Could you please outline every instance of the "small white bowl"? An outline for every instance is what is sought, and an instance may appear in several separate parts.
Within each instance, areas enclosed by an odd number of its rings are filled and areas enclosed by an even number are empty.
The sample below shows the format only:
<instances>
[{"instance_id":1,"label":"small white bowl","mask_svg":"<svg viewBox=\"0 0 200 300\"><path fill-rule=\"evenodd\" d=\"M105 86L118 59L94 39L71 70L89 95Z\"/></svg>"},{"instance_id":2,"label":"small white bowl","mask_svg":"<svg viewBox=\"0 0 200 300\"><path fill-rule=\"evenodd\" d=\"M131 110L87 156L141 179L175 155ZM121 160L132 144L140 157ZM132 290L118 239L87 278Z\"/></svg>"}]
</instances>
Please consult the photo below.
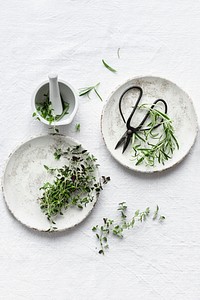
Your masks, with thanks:
<instances>
[{"instance_id":1,"label":"small white bowl","mask_svg":"<svg viewBox=\"0 0 200 300\"><path fill-rule=\"evenodd\" d=\"M68 114L64 115L61 120L53 122L53 125L57 126L62 125L66 125L71 123L77 111L78 107L78 99L75 91L72 86L68 83L64 81L59 79L58 83L59 85L60 92L62 96L63 101L69 103L69 107ZM32 99L32 108L34 112L36 112L37 115L43 123L49 125L49 122L40 115L36 108L36 104L42 103L44 98L44 94L47 94L49 90L49 81L47 80L45 81L39 85L33 94Z\"/></svg>"}]
</instances>

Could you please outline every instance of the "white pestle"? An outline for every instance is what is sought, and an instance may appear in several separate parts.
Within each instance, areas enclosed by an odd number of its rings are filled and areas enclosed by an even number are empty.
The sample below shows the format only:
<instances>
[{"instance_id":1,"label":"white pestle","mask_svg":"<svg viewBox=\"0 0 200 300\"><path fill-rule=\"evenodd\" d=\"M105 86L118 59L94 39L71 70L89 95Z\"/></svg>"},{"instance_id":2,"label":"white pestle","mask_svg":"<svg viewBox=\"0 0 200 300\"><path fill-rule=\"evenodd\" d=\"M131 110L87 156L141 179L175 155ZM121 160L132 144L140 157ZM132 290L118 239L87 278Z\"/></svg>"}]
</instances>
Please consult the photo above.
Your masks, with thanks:
<instances>
[{"instance_id":1,"label":"white pestle","mask_svg":"<svg viewBox=\"0 0 200 300\"><path fill-rule=\"evenodd\" d=\"M51 74L49 74L49 101L51 102L53 110L53 114L56 115L61 115L63 111L62 102L61 100L59 87L58 82L58 75L53 73Z\"/></svg>"}]
</instances>

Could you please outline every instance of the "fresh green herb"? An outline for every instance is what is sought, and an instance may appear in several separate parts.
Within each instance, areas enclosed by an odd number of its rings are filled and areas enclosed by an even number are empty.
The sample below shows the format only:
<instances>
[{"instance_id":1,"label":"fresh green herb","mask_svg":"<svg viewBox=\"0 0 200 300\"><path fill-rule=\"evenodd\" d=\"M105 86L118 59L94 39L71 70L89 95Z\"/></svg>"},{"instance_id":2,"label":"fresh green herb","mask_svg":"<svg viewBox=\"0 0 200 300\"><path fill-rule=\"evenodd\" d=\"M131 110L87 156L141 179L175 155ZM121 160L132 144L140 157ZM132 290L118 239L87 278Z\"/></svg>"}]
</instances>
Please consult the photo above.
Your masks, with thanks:
<instances>
[{"instance_id":1,"label":"fresh green herb","mask_svg":"<svg viewBox=\"0 0 200 300\"><path fill-rule=\"evenodd\" d=\"M102 62L105 67L112 72L115 72L113 73L117 72L117 71L106 63L105 60L102 59Z\"/></svg>"},{"instance_id":2,"label":"fresh green herb","mask_svg":"<svg viewBox=\"0 0 200 300\"><path fill-rule=\"evenodd\" d=\"M75 128L78 133L80 130L80 123L79 123L75 125Z\"/></svg>"},{"instance_id":3,"label":"fresh green herb","mask_svg":"<svg viewBox=\"0 0 200 300\"><path fill-rule=\"evenodd\" d=\"M101 101L103 101L103 100L98 91L97 92L98 85L99 87L100 82L96 84L96 85L88 87L82 88L79 89L79 96L82 96L87 95L89 97L91 91L94 91Z\"/></svg>"},{"instance_id":4,"label":"fresh green herb","mask_svg":"<svg viewBox=\"0 0 200 300\"><path fill-rule=\"evenodd\" d=\"M110 235L111 234L121 239L122 239L124 234L124 230L130 229L134 227L134 225L138 222L144 222L150 214L150 208L148 207L143 211L140 212L140 210L135 211L134 216L129 220L131 221L127 221L127 214L126 216L127 207L126 202L122 202L118 204L118 210L120 213L120 219L119 221L115 221L111 219L105 218L103 218L103 224L101 225L97 225L92 228L92 231L95 232L95 233L100 245L99 254L103 254L104 256L106 249L108 249L109 248L108 239ZM157 204L156 210L153 215L153 219L154 221L157 217L159 208ZM164 216L160 216L159 221L164 221L165 217Z\"/></svg>"},{"instance_id":5,"label":"fresh green herb","mask_svg":"<svg viewBox=\"0 0 200 300\"><path fill-rule=\"evenodd\" d=\"M150 111L149 117L150 121L147 126L148 130L140 130L133 135L132 146L134 151L133 155L133 159L136 160L136 165L139 165L143 163L150 166L154 166L156 162L161 163L164 165L167 160L171 159L172 156L176 148L179 149L179 145L177 140L174 134L174 128L172 124L172 121L167 114L165 114L157 109L154 108L150 109L148 107L148 105L144 104L139 109L146 109ZM155 130L156 125L160 123L162 124Z\"/></svg>"},{"instance_id":6,"label":"fresh green herb","mask_svg":"<svg viewBox=\"0 0 200 300\"><path fill-rule=\"evenodd\" d=\"M53 109L50 101L49 100L49 96L48 94L44 94L44 98L42 102L43 103L37 104L36 108L38 112L41 116L42 117L49 122L50 125L54 122L62 119L64 115L68 114L69 107L69 103L63 101L62 96L61 98L63 107L63 111L61 115L58 115L54 116L53 111ZM38 115L37 114L35 111L32 116L34 117Z\"/></svg>"},{"instance_id":7,"label":"fresh green herb","mask_svg":"<svg viewBox=\"0 0 200 300\"><path fill-rule=\"evenodd\" d=\"M50 173L54 175L53 182L46 182L40 189L43 193L39 199L40 207L50 222L50 224L55 224L55 219L59 214L62 215L63 211L73 206L77 207L81 209L94 200L94 194L98 195L102 189L102 185L100 180L96 179L95 174L97 168L96 159L93 155L89 154L87 150L83 150L80 145L72 147L73 146L68 147L64 152L60 148L55 151L54 155L55 159L60 159L61 156L65 157L68 161L67 164L60 168L56 168L52 169L45 165L44 168Z\"/></svg>"}]
</instances>

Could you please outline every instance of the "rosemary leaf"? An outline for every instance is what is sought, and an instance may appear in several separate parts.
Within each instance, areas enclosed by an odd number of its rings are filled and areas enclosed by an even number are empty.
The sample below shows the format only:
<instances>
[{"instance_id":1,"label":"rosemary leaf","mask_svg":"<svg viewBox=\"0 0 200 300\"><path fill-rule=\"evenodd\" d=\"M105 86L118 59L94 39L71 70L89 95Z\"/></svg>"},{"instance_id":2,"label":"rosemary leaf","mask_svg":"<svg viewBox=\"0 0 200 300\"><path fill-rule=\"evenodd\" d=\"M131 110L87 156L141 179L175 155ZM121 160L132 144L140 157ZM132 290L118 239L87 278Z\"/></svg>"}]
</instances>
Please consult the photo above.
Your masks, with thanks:
<instances>
[{"instance_id":1,"label":"rosemary leaf","mask_svg":"<svg viewBox=\"0 0 200 300\"><path fill-rule=\"evenodd\" d=\"M112 72L116 73L117 71L106 63L105 60L102 59L102 62L105 67Z\"/></svg>"}]
</instances>

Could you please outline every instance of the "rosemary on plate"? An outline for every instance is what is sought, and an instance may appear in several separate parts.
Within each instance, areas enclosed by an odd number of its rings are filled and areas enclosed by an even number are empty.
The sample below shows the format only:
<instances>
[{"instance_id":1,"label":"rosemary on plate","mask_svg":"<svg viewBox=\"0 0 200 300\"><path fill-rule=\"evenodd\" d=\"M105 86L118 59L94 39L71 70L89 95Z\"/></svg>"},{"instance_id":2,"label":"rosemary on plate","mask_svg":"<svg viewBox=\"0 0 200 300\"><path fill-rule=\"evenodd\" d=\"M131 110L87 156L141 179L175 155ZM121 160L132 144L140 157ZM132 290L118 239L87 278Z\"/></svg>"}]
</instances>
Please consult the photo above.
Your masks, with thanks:
<instances>
[{"instance_id":1,"label":"rosemary on plate","mask_svg":"<svg viewBox=\"0 0 200 300\"><path fill-rule=\"evenodd\" d=\"M96 158L87 151L82 149L81 145L76 146L70 146L64 151L59 148L55 150L54 156L57 160L61 158L61 156L65 157L67 161L65 165L60 168L52 168L45 165L44 167L49 173L53 175L53 181L44 183L44 185L39 189L42 191L42 195L39 199L40 207L50 222L50 224L55 224L56 217L63 214L64 211L72 206L81 209L94 200L94 197L99 194L102 189L102 184L99 178L96 177L96 170L98 166L96 162ZM55 230L55 226L51 227Z\"/></svg>"},{"instance_id":2,"label":"rosemary on plate","mask_svg":"<svg viewBox=\"0 0 200 300\"><path fill-rule=\"evenodd\" d=\"M124 234L124 230L130 229L134 227L136 223L141 223L145 221L149 216L150 218L150 209L148 206L144 211L136 210L132 218L128 221L127 218L127 213L126 215L127 207L126 202L122 202L118 204L118 210L120 213L120 220L116 221L112 219L107 218L103 218L103 224L101 225L97 225L92 228L92 231L95 232L96 237L98 240L100 245L99 254L103 254L104 256L106 249L108 249L109 248L108 239L111 234L117 237L122 239ZM158 204L152 218L154 221L158 218L159 208ZM159 221L161 222L166 218L162 215L160 216L159 217Z\"/></svg>"},{"instance_id":3,"label":"rosemary on plate","mask_svg":"<svg viewBox=\"0 0 200 300\"><path fill-rule=\"evenodd\" d=\"M175 132L172 121L168 115L155 108L149 108L150 105L144 104L140 106L140 109L148 110L150 112L149 117L149 122L146 127L149 129L145 130L140 130L133 134L132 142L133 154L133 160L136 161L136 165L144 163L150 166L154 166L156 162L160 163L164 165L167 160L171 159L173 154L176 149L179 149L179 144L175 136ZM155 129L155 128L160 122L162 124Z\"/></svg>"},{"instance_id":4,"label":"rosemary on plate","mask_svg":"<svg viewBox=\"0 0 200 300\"><path fill-rule=\"evenodd\" d=\"M98 91L97 90L97 89L100 84L100 82L96 84L96 85L83 88L80 88L79 91L79 96L83 96L86 95L90 98L90 92L93 91L94 91L100 100L103 101L103 100Z\"/></svg>"}]
</instances>

